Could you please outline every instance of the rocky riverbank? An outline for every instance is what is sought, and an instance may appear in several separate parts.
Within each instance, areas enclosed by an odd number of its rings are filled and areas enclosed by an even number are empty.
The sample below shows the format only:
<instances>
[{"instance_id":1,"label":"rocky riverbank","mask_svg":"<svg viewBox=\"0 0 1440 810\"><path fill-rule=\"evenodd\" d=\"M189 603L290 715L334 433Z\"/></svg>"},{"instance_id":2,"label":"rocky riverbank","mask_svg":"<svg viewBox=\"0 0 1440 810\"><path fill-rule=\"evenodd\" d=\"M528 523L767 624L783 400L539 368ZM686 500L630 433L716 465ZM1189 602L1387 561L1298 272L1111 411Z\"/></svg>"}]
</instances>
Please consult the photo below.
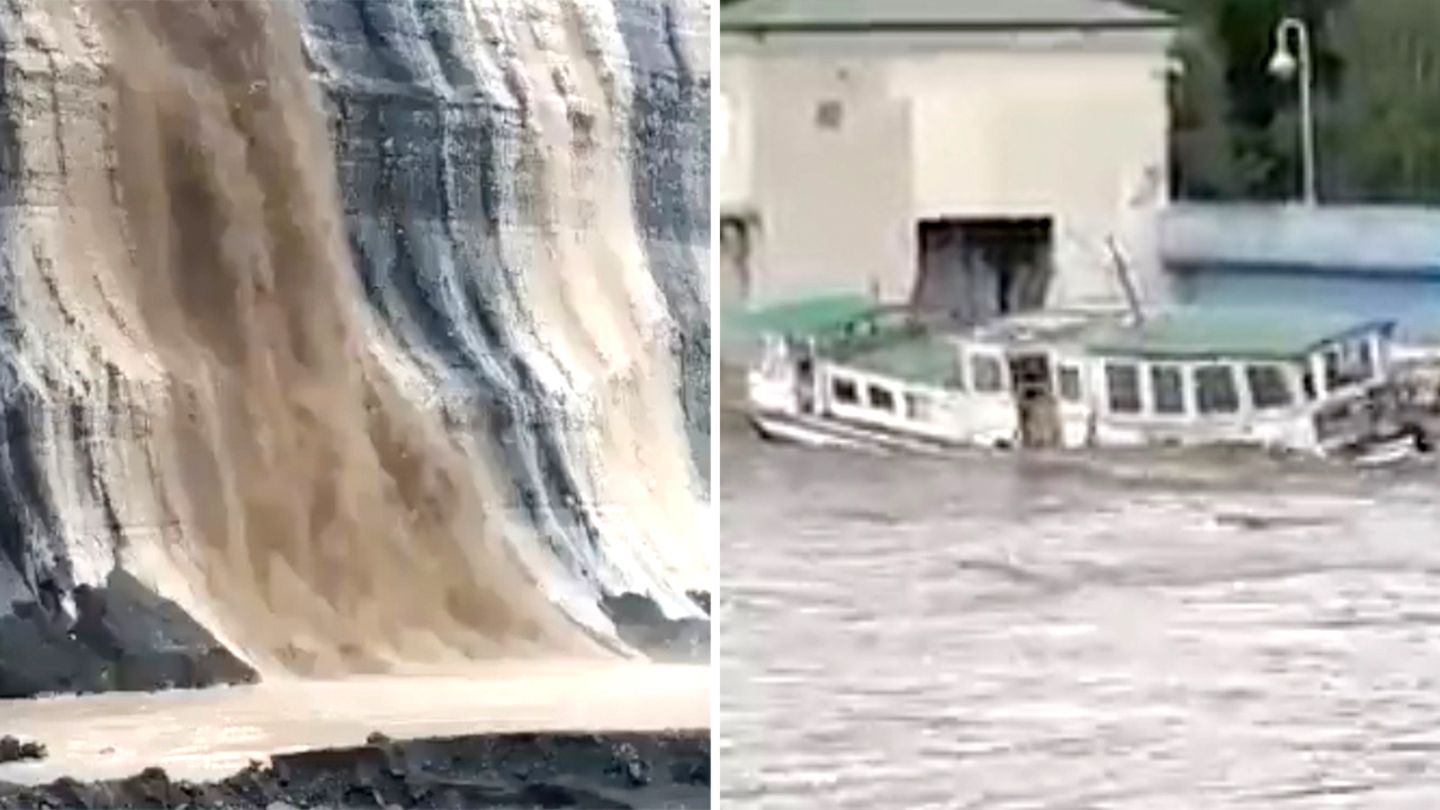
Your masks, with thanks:
<instances>
[{"instance_id":1,"label":"rocky riverbank","mask_svg":"<svg viewBox=\"0 0 1440 810\"><path fill-rule=\"evenodd\" d=\"M276 755L268 766L257 763L225 779L204 784L172 779L156 767L126 779L98 782L63 779L39 787L0 783L0 808L64 807L69 808L172 808L367 807L540 808L563 807L622 808L708 808L710 804L710 744L708 730L655 733L478 735L396 741L375 733L363 746Z\"/></svg>"}]
</instances>

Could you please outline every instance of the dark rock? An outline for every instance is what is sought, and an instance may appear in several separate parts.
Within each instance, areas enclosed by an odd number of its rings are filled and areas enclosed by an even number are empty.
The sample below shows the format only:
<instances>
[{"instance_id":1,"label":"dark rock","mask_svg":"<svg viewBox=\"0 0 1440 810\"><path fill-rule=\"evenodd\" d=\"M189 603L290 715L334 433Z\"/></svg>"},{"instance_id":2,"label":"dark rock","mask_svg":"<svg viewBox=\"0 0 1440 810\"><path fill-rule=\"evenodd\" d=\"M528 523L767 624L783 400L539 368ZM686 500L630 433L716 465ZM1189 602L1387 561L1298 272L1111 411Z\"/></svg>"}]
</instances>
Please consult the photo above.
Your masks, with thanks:
<instances>
[{"instance_id":1,"label":"dark rock","mask_svg":"<svg viewBox=\"0 0 1440 810\"><path fill-rule=\"evenodd\" d=\"M672 764L670 777L672 781L678 784L709 785L710 781L710 764L707 760L699 762L677 762Z\"/></svg>"},{"instance_id":2,"label":"dark rock","mask_svg":"<svg viewBox=\"0 0 1440 810\"><path fill-rule=\"evenodd\" d=\"M23 760L37 760L45 758L48 754L46 746L32 741L22 741L9 735L0 737L0 763L11 762Z\"/></svg>"},{"instance_id":3,"label":"dark rock","mask_svg":"<svg viewBox=\"0 0 1440 810\"><path fill-rule=\"evenodd\" d=\"M60 611L50 611L39 602L16 602L12 615L0 616L0 698L29 697L44 693L125 690L144 691L166 688L254 682L259 677L254 670L223 647L209 632L171 601L163 599L122 569L115 569L101 588L79 587L74 590L77 617L72 625Z\"/></svg>"},{"instance_id":4,"label":"dark rock","mask_svg":"<svg viewBox=\"0 0 1440 810\"><path fill-rule=\"evenodd\" d=\"M152 767L146 769L139 774L121 781L116 790L126 797L133 797L133 801L149 806L159 806L168 807L177 805L177 799L183 800L184 792L172 786L167 773L161 768Z\"/></svg>"},{"instance_id":5,"label":"dark rock","mask_svg":"<svg viewBox=\"0 0 1440 810\"><path fill-rule=\"evenodd\" d=\"M640 786L650 783L649 766L639 755L631 743L622 743L614 748L615 763L607 772L618 773L631 786Z\"/></svg>"},{"instance_id":6,"label":"dark rock","mask_svg":"<svg viewBox=\"0 0 1440 810\"><path fill-rule=\"evenodd\" d=\"M710 625L708 619L687 619L673 620L666 617L652 599L638 594L628 593L618 596L606 597L602 602L602 608L616 625L617 631L623 641L655 660L670 662L708 662L710 657ZM708 608L708 597L704 606Z\"/></svg>"},{"instance_id":7,"label":"dark rock","mask_svg":"<svg viewBox=\"0 0 1440 810\"><path fill-rule=\"evenodd\" d=\"M687 596L699 606L707 615L711 615L711 598L709 593L704 591L688 591Z\"/></svg>"}]
</instances>

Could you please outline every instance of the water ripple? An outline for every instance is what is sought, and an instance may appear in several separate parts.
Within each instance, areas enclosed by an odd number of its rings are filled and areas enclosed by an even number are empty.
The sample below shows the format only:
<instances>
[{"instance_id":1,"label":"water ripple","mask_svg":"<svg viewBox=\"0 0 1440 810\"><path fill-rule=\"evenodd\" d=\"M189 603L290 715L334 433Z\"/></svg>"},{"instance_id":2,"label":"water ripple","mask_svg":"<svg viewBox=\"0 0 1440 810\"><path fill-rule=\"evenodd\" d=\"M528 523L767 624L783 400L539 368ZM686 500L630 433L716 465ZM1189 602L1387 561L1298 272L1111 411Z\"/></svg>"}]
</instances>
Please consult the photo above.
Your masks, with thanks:
<instances>
[{"instance_id":1,"label":"water ripple","mask_svg":"<svg viewBox=\"0 0 1440 810\"><path fill-rule=\"evenodd\" d=\"M1432 808L1440 806L1440 649L1434 634L1440 611L1440 513L1434 471L1355 476L1331 469L1166 460L1163 474L1136 456L1075 463L989 456L935 461L772 450L727 434L722 481L723 549L722 778L724 806L746 808L971 808L1149 810L1225 808Z\"/></svg>"}]
</instances>

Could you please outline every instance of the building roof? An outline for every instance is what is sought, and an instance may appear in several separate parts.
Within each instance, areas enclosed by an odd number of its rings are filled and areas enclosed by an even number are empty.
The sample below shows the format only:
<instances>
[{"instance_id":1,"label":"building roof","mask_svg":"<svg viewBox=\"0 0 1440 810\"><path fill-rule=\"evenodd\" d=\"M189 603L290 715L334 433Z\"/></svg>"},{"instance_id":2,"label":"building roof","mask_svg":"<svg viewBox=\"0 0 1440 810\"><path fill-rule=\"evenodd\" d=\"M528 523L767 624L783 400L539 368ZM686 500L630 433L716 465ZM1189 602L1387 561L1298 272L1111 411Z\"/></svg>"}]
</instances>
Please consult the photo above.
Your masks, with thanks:
<instances>
[{"instance_id":1,"label":"building roof","mask_svg":"<svg viewBox=\"0 0 1440 810\"><path fill-rule=\"evenodd\" d=\"M1130 28L1165 28L1176 24L1169 15L1139 8L1117 0L742 0L721 10L721 30L758 32L771 31L947 30L1032 30Z\"/></svg>"},{"instance_id":2,"label":"building roof","mask_svg":"<svg viewBox=\"0 0 1440 810\"><path fill-rule=\"evenodd\" d=\"M1231 309L1190 308L1162 313L1140 325L1115 328L1101 332L1089 339L1087 348L1094 354L1116 356L1190 358L1230 358L1297 359L1303 357L1325 342L1367 331L1393 328L1393 321L1367 319L1340 313L1255 307Z\"/></svg>"}]
</instances>

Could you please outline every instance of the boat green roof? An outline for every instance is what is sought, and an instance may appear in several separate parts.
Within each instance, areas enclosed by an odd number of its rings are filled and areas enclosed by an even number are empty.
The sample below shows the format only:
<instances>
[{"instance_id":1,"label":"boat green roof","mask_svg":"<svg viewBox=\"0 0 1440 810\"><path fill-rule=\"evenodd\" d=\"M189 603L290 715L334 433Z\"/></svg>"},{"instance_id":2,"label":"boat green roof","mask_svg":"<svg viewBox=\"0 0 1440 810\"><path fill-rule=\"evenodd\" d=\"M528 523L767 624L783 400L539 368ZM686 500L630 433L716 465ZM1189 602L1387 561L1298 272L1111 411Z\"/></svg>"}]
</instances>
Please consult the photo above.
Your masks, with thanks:
<instances>
[{"instance_id":1,"label":"boat green roof","mask_svg":"<svg viewBox=\"0 0 1440 810\"><path fill-rule=\"evenodd\" d=\"M1215 357L1287 359L1302 358L1326 341L1342 338L1366 331L1392 329L1394 322L1361 318L1330 312L1254 309L1221 310L1196 308L1162 313L1138 326L1116 327L1100 331L1087 342L1087 349L1095 354L1147 357Z\"/></svg>"},{"instance_id":2,"label":"boat green roof","mask_svg":"<svg viewBox=\"0 0 1440 810\"><path fill-rule=\"evenodd\" d=\"M974 30L1081 29L1174 27L1174 17L1114 0L744 0L722 8L721 30L741 32L789 31L902 30Z\"/></svg>"},{"instance_id":3,"label":"boat green roof","mask_svg":"<svg viewBox=\"0 0 1440 810\"><path fill-rule=\"evenodd\" d=\"M841 357L840 362L849 367L882 375L909 382L941 387L955 384L958 366L958 350L954 345L924 333L918 333L895 339L881 345Z\"/></svg>"},{"instance_id":4,"label":"boat green roof","mask_svg":"<svg viewBox=\"0 0 1440 810\"><path fill-rule=\"evenodd\" d=\"M754 334L780 334L795 337L815 336L834 330L869 314L877 308L875 302L864 296L845 294L816 296L740 313L732 323L738 330Z\"/></svg>"}]
</instances>

